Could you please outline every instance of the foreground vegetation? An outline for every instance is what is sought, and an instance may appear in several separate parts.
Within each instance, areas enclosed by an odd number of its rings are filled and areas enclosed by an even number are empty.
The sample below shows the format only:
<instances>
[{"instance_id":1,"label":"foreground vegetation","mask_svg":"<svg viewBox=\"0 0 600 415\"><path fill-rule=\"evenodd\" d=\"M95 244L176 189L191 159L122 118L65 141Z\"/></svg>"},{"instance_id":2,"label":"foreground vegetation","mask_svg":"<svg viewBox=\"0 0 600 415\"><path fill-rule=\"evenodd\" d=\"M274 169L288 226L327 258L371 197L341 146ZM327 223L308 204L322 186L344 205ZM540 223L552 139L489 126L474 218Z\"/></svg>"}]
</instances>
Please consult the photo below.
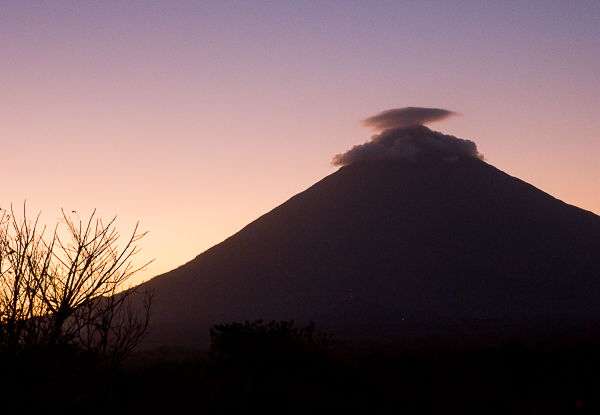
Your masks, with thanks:
<instances>
[{"instance_id":1,"label":"foreground vegetation","mask_svg":"<svg viewBox=\"0 0 600 415\"><path fill-rule=\"evenodd\" d=\"M292 322L273 322L266 324L260 321L253 323L235 323L213 327L211 350L165 348L131 353L119 370L99 366L94 358L81 351L65 349L49 363L46 359L42 375L35 359L23 360L17 377L2 379L2 399L23 412L129 414L196 413L200 414L267 413L358 413L381 414L403 413L472 414L547 414L600 413L600 344L594 342L525 344L514 341L495 346L458 348L431 341L416 345L375 343L336 340L315 331L314 325L297 329ZM34 394L45 375L52 387L42 395ZM13 394L5 393L10 382Z\"/></svg>"},{"instance_id":2,"label":"foreground vegetation","mask_svg":"<svg viewBox=\"0 0 600 415\"><path fill-rule=\"evenodd\" d=\"M254 410L264 413L366 413L373 414L416 413L459 414L547 414L600 413L600 344L590 343L527 346L514 341L494 347L455 348L432 344L406 349L401 345L376 346L359 343L338 342L331 345L325 359L320 354L313 355L313 364L299 364L293 358L274 371L269 362L248 371L215 371L208 354L195 354L188 350L164 349L139 354L132 359L124 375L124 385L120 392L123 413L159 413L163 412L212 414L245 413Z\"/></svg>"},{"instance_id":3,"label":"foreground vegetation","mask_svg":"<svg viewBox=\"0 0 600 415\"><path fill-rule=\"evenodd\" d=\"M53 233L45 236L46 228L38 224L39 215L35 220L28 220L24 206L22 219L17 219L14 210L0 210L0 397L4 413L29 413L41 411L53 413L66 413L80 404L94 410L102 407L112 411L112 387L118 376L120 363L144 337L149 322L152 294L126 286L127 280L140 269L132 266L131 259L138 251L136 243L145 233L137 233L137 226L132 235L119 250L118 244L119 234L114 226L115 219L106 223L92 216L84 223L73 210L71 217L64 212ZM75 214L79 220L71 219Z\"/></svg>"}]
</instances>

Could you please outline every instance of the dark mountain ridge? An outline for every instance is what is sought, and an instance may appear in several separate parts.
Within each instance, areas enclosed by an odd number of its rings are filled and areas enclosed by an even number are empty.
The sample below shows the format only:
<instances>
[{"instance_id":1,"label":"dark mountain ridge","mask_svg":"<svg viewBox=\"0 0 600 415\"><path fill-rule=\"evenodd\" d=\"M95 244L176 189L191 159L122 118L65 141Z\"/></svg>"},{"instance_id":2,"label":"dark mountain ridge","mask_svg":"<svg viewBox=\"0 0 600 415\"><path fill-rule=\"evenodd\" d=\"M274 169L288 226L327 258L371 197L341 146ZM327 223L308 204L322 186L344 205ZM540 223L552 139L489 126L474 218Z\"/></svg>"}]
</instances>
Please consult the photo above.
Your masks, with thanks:
<instances>
[{"instance_id":1,"label":"dark mountain ridge","mask_svg":"<svg viewBox=\"0 0 600 415\"><path fill-rule=\"evenodd\" d=\"M600 316L600 217L556 199L536 188L474 157L460 156L451 159L422 154L415 160L383 160L358 162L345 166L251 223L234 235L182 266L147 282L147 287L155 290L153 322L155 328L154 341L170 326L169 342L184 341L173 333L180 327L203 329L217 323L260 319L292 319L317 322L317 327L369 336L372 330L384 337L399 332L389 328L430 322L445 325L463 321L535 321L559 316L568 320Z\"/></svg>"}]
</instances>

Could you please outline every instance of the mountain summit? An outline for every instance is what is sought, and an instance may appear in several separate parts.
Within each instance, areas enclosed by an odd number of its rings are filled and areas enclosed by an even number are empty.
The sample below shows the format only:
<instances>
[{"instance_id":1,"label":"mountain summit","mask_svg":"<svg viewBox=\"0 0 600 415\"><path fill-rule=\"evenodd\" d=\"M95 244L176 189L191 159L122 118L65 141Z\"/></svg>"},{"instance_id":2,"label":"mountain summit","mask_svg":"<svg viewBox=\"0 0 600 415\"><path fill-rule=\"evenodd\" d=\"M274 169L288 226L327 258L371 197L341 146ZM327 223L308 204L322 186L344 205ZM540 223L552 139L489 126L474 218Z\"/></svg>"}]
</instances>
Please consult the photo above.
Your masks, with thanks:
<instances>
[{"instance_id":1,"label":"mountain summit","mask_svg":"<svg viewBox=\"0 0 600 415\"><path fill-rule=\"evenodd\" d=\"M536 321L560 316L569 319L600 316L600 217L563 202L483 161L470 141L445 139L447 148L434 141L417 143L415 137L444 136L421 126L392 130L403 146L416 150L398 157L356 159L253 222L234 235L179 268L150 280L146 285L155 291L153 321L159 332L170 327L174 343L176 327L204 329L215 323L261 319L291 319L316 322L317 327L365 335L380 326L377 336L387 336L389 327L430 322L445 324L463 321Z\"/></svg>"}]
</instances>

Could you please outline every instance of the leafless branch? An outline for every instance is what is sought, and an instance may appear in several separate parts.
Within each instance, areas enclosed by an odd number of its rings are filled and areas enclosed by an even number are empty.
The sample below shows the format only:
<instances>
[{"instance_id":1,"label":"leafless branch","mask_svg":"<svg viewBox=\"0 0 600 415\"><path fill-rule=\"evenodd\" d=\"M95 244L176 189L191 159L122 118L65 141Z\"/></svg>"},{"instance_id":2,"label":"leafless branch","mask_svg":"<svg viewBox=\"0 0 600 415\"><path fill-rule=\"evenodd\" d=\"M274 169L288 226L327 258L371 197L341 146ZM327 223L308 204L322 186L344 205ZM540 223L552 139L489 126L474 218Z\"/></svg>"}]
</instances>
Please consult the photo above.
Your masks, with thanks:
<instances>
[{"instance_id":1,"label":"leafless branch","mask_svg":"<svg viewBox=\"0 0 600 415\"><path fill-rule=\"evenodd\" d=\"M0 358L8 357L28 348L51 348L64 344L75 344L97 354L108 364L118 364L123 358L143 337L148 327L152 294L125 286L130 277L150 264L137 268L132 266L132 257L140 251L136 244L146 233L138 233L138 224L121 250L117 244L120 236L115 227L116 216L106 224L93 212L88 221L75 223L62 209L62 216L49 241L44 238L46 227L39 229L39 213L34 221L28 221L24 204L22 221L17 220L11 205L10 214L3 210L0 216ZM142 304L136 308L133 300Z\"/></svg>"}]
</instances>

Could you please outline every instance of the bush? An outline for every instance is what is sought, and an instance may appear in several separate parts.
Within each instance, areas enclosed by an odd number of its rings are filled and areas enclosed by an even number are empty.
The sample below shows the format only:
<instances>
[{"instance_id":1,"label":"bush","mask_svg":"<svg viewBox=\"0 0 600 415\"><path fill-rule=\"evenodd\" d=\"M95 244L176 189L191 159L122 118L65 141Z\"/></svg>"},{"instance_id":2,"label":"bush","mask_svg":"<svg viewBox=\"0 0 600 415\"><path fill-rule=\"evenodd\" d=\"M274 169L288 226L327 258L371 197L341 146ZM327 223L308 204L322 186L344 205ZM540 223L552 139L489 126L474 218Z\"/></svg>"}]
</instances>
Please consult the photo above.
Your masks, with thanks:
<instances>
[{"instance_id":1,"label":"bush","mask_svg":"<svg viewBox=\"0 0 600 415\"><path fill-rule=\"evenodd\" d=\"M229 376L244 375L260 381L300 379L306 374L325 362L327 347L331 342L331 334L323 334L315 331L314 322L303 328L294 327L294 321L272 321L268 324L263 324L262 319L252 323L233 323L221 325L216 325L210 330L211 344L209 356L210 366L222 375Z\"/></svg>"}]
</instances>

